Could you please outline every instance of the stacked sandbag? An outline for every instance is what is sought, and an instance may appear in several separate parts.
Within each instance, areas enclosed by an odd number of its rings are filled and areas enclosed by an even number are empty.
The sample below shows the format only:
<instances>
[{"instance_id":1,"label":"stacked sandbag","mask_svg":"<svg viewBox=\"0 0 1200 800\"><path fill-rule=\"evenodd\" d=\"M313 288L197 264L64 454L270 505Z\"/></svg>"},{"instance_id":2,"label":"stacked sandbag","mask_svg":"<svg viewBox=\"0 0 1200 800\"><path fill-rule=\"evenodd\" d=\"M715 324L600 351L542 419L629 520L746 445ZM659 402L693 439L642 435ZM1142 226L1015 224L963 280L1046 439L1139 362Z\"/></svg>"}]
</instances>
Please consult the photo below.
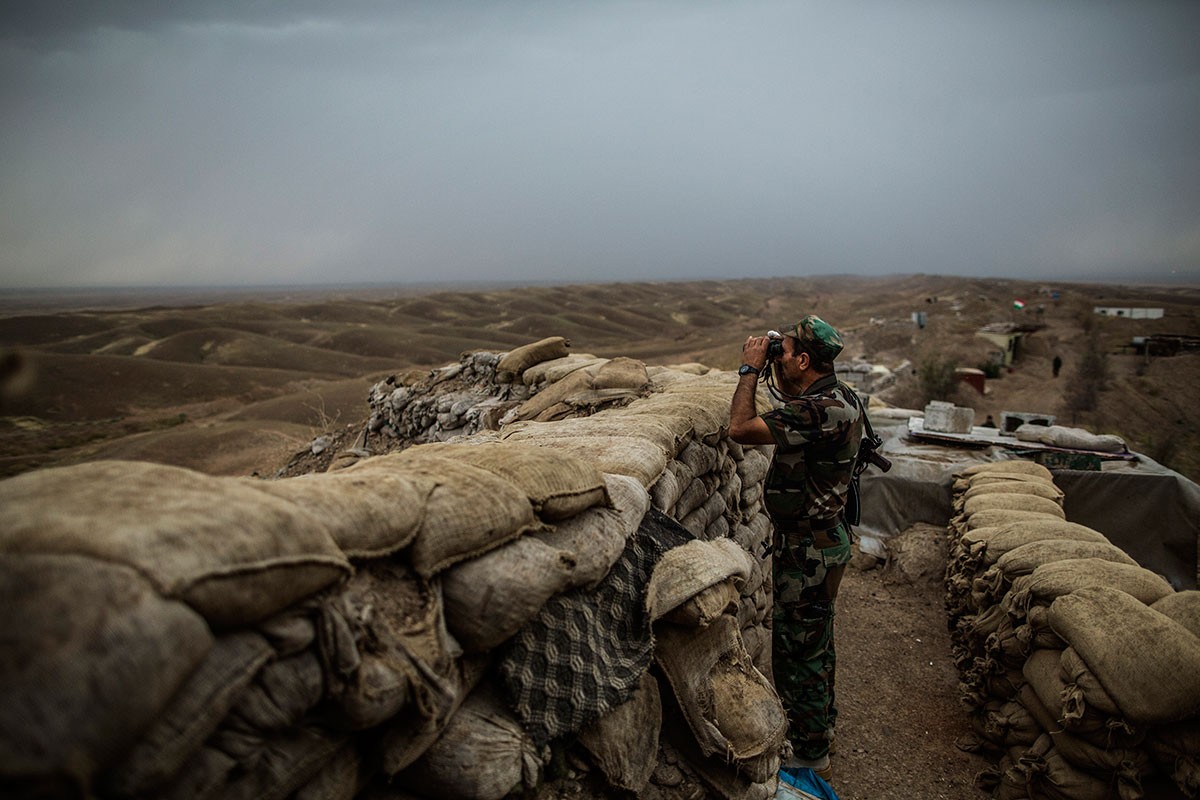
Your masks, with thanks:
<instances>
[{"instance_id":1,"label":"stacked sandbag","mask_svg":"<svg viewBox=\"0 0 1200 800\"><path fill-rule=\"evenodd\" d=\"M654 779L659 731L686 732L678 747L718 795L739 800L771 794L782 738L782 709L769 683L769 524L760 504L769 451L735 446L724 435L734 376L657 369L650 394L587 416L552 422L529 421L360 460L336 471L274 481L209 477L183 469L132 462L102 462L35 472L0 482L6 525L0 532L0 655L0 785L8 796L340 798L385 796L499 798L537 786L552 752L578 741L578 756L618 790L638 791ZM488 404L500 396L493 373L502 361L483 358L434 372L427 397L437 409L437 388L459 393L468 372ZM592 374L593 388L635 384L650 372L637 362L610 358ZM509 389L562 348L551 343L503 364ZM708 492L668 503L668 473ZM449 419L441 432L471 428ZM483 418L467 409L454 420ZM418 439L429 433L411 417Z\"/></svg>"},{"instance_id":2,"label":"stacked sandbag","mask_svg":"<svg viewBox=\"0 0 1200 800\"><path fill-rule=\"evenodd\" d=\"M998 755L998 765L978 776L977 783L997 798L1089 798L1195 797L1199 784L1193 738L1200 706L1200 609L1189 592L1178 593L1161 577L1145 569L1095 530L1069 522L1039 501L1062 501L1048 470L1028 462L999 462L975 466L955 477L951 552L946 571L947 603L954 653L966 705L972 709L973 747ZM1023 498L1000 507L978 505L986 497ZM1023 514L1014 519L994 515L997 511Z\"/></svg>"}]
</instances>

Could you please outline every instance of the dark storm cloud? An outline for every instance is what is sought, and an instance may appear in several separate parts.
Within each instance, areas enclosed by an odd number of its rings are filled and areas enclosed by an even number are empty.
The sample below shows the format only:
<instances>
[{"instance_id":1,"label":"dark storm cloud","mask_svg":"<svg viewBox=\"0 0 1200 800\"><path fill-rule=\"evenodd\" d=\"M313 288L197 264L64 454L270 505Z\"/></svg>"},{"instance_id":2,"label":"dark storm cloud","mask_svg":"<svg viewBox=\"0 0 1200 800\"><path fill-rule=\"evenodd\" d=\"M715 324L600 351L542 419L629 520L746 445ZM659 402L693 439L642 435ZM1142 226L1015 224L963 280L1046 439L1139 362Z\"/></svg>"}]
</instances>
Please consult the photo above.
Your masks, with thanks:
<instances>
[{"instance_id":1,"label":"dark storm cloud","mask_svg":"<svg viewBox=\"0 0 1200 800\"><path fill-rule=\"evenodd\" d=\"M800 2L409 3L353 2L35 4L28 14L0 4L0 109L11 122L0 129L0 286L77 283L251 283L350 280L610 280L839 272L934 272L1007 276L1200 279L1200 47L1200 5L1191 3L997 2L832 3Z\"/></svg>"}]
</instances>

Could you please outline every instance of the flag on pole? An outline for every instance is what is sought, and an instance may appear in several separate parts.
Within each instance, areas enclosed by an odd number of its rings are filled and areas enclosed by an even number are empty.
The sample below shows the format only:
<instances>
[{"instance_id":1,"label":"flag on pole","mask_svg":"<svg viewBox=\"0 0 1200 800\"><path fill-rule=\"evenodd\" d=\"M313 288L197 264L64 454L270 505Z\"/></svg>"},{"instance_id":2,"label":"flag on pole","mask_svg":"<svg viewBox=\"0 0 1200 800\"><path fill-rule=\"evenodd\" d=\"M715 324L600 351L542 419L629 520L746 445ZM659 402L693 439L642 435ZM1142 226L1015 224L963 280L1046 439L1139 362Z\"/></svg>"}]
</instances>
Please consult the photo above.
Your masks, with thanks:
<instances>
[{"instance_id":1,"label":"flag on pole","mask_svg":"<svg viewBox=\"0 0 1200 800\"><path fill-rule=\"evenodd\" d=\"M1018 311L1023 309L1025 305L1023 301L1019 299L1014 299L1013 304L1013 309Z\"/></svg>"}]
</instances>

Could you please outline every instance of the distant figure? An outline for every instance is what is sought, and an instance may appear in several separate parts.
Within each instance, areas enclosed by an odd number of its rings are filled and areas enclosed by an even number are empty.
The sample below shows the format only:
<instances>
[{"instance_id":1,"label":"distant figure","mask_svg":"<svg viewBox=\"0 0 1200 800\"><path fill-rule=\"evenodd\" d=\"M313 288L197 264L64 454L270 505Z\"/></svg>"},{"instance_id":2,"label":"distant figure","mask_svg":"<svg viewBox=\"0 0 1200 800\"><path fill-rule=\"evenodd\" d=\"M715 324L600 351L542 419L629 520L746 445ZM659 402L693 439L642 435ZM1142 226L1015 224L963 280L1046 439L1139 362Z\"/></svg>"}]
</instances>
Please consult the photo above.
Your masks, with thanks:
<instances>
[{"instance_id":1,"label":"distant figure","mask_svg":"<svg viewBox=\"0 0 1200 800\"><path fill-rule=\"evenodd\" d=\"M997 426L992 416L993 415L987 415L986 420L980 427L991 428L996 428Z\"/></svg>"},{"instance_id":2,"label":"distant figure","mask_svg":"<svg viewBox=\"0 0 1200 800\"><path fill-rule=\"evenodd\" d=\"M1057 378L1059 374L1063 362L1060 356L1056 355L1052 362L1052 369L1053 377Z\"/></svg>"}]
</instances>

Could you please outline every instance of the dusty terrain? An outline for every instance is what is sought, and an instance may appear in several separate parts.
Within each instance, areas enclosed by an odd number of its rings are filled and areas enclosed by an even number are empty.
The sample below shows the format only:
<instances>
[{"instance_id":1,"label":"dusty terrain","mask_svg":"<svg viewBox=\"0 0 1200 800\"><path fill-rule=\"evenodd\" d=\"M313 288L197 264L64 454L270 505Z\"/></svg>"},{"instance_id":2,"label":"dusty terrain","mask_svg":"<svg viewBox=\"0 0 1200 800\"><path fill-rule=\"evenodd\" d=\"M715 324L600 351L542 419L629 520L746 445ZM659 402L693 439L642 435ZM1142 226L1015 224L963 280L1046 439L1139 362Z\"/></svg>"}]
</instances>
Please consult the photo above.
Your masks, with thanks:
<instances>
[{"instance_id":1,"label":"dusty terrain","mask_svg":"<svg viewBox=\"0 0 1200 800\"><path fill-rule=\"evenodd\" d=\"M882 398L908 408L922 402L914 369L937 355L972 368L986 361L990 344L973 334L986 323L1016 321L1034 326L1013 368L990 382L984 396L962 386L955 401L975 408L977 422L1004 410L1052 412L1064 423L1124 436L1131 447L1195 479L1200 478L1200 410L1190 400L1200 382L1200 352L1149 360L1121 351L1134 337L1158 333L1200 335L1200 289L1109 286L910 276L878 279L822 278L541 287L470 292L345 292L302 297L236 297L145 306L154 298L134 297L131 304L77 296L65 304L14 296L0 300L0 348L11 372L0 387L0 475L97 458L131 458L178 464L214 474L274 476L320 434L352 441L365 421L367 389L380 378L442 365L473 349L502 350L549 335L567 335L575 352L638 357L650 363L701 362L724 369L736 367L744 338L814 310L844 330L848 358L861 357L895 370L900 378ZM834 784L844 800L984 797L971 781L989 762L954 745L970 728L958 701L942 602L940 533L918 527L898 540L912 543L885 566L861 558L844 583L838 609L838 736ZM1111 376L1096 410L1071 419L1065 400L1087 340L1094 332L1107 352ZM1165 318L1148 321L1094 317L1093 305L1163 307ZM684 798L698 789L684 777L669 798ZM587 782L567 781L556 786L581 797ZM1053 379L1049 362L1057 353L1066 362L1061 375ZM910 316L924 310L928 324L919 329ZM1014 298L1025 300L1025 311L1013 311Z\"/></svg>"}]
</instances>

